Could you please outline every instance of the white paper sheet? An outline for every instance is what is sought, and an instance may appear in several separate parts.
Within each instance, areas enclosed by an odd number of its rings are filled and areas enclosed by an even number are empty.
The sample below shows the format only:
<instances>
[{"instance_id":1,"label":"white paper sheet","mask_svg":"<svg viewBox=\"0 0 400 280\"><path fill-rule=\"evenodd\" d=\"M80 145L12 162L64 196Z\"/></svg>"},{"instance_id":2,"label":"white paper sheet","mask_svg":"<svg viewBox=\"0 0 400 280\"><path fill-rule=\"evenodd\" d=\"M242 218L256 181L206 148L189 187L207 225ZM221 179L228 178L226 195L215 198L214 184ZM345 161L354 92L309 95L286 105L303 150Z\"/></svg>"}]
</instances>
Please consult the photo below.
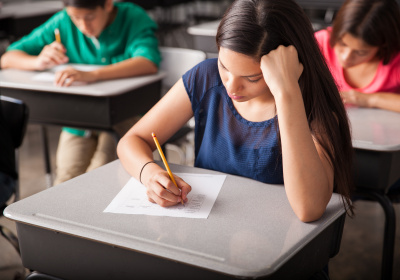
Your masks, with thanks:
<instances>
[{"instance_id":1,"label":"white paper sheet","mask_svg":"<svg viewBox=\"0 0 400 280\"><path fill-rule=\"evenodd\" d=\"M95 65L74 64L62 64L64 65L59 65L52 68L46 71L37 74L33 76L32 75L32 80L36 81L47 82L53 82L55 78L55 73L64 69L68 67L71 67L76 69L80 71L84 71L89 72L87 71L92 71L101 67L103 66ZM74 84L77 83L76 81Z\"/></svg>"},{"instance_id":2,"label":"white paper sheet","mask_svg":"<svg viewBox=\"0 0 400 280\"><path fill-rule=\"evenodd\" d=\"M192 191L188 195L188 201L185 205L179 204L168 208L164 208L156 204L149 202L146 194L146 190L144 185L134 178L131 178L128 182L112 201L104 211L105 212L125 214L139 214L159 216L184 217L189 218L201 218L206 219L211 211L217 197L227 175L196 174L184 173L176 173L176 175L180 177L188 183L192 187Z\"/></svg>"}]
</instances>

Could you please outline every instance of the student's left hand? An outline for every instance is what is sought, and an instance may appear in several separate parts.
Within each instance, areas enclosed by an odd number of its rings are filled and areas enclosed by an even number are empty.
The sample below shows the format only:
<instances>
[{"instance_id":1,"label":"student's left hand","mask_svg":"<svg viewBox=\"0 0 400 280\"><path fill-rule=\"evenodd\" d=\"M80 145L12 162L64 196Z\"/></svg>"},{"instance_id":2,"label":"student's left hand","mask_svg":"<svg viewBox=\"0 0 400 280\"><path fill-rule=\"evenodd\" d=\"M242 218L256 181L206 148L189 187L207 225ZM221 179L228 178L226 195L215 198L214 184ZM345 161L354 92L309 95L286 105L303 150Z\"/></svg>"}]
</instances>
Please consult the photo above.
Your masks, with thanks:
<instances>
[{"instance_id":1,"label":"student's left hand","mask_svg":"<svg viewBox=\"0 0 400 280\"><path fill-rule=\"evenodd\" d=\"M350 90L348 91L344 91L340 92L341 97L344 103L347 104L352 104L361 107L369 107L369 102L368 104L369 97L372 95L365 94L361 92L354 90Z\"/></svg>"},{"instance_id":2,"label":"student's left hand","mask_svg":"<svg viewBox=\"0 0 400 280\"><path fill-rule=\"evenodd\" d=\"M56 86L69 86L74 82L86 82L88 83L96 81L96 79L93 73L94 72L86 71L80 71L72 67L68 67L56 73L54 82Z\"/></svg>"},{"instance_id":3,"label":"student's left hand","mask_svg":"<svg viewBox=\"0 0 400 280\"><path fill-rule=\"evenodd\" d=\"M303 71L303 65L299 62L297 50L294 46L290 46L286 47L281 45L277 49L273 50L261 58L261 68L265 81L276 100L277 95L284 93L288 93L295 92L293 90L294 86L298 87L298 81Z\"/></svg>"}]
</instances>

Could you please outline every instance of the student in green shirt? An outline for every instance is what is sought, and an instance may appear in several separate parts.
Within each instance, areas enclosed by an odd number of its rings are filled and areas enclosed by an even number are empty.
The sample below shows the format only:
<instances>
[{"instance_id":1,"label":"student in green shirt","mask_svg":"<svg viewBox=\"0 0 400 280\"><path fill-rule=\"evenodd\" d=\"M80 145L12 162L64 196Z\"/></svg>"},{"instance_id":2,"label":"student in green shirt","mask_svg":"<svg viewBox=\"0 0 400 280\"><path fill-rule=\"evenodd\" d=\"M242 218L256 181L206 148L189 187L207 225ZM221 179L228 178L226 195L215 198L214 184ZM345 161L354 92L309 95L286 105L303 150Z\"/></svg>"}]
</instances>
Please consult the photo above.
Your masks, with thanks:
<instances>
[{"instance_id":1,"label":"student in green shirt","mask_svg":"<svg viewBox=\"0 0 400 280\"><path fill-rule=\"evenodd\" d=\"M104 80L129 77L156 73L161 59L155 34L157 27L156 23L149 17L143 9L133 3L115 3L111 0L63 0L65 8L53 16L46 22L18 41L9 46L6 53L0 58L1 68L13 68L25 70L45 70L61 64L70 63L107 65L103 67L89 72L85 72L69 67L56 73L55 84L59 86L69 86L76 81L89 83ZM57 176L54 184L63 182L115 159L115 142L108 133L68 128L63 128L57 152ZM55 41L55 29L59 30L61 42Z\"/></svg>"}]
</instances>

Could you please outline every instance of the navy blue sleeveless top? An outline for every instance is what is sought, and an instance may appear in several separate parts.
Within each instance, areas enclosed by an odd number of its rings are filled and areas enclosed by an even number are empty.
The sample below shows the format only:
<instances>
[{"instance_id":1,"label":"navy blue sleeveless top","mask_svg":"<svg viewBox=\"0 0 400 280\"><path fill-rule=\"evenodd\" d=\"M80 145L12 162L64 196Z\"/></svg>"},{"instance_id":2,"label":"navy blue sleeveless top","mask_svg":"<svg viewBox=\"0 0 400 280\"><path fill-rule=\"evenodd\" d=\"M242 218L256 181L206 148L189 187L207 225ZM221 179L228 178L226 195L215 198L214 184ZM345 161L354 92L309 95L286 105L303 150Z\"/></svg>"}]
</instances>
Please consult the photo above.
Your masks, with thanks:
<instances>
[{"instance_id":1,"label":"navy blue sleeveless top","mask_svg":"<svg viewBox=\"0 0 400 280\"><path fill-rule=\"evenodd\" d=\"M262 182L274 184L283 184L283 177L281 151L277 136L279 132L277 117L261 122L252 122L245 119L237 112L221 80L218 70L217 59L208 59L188 71L183 77L183 82L191 102L195 120L195 166L198 167L251 178Z\"/></svg>"}]
</instances>

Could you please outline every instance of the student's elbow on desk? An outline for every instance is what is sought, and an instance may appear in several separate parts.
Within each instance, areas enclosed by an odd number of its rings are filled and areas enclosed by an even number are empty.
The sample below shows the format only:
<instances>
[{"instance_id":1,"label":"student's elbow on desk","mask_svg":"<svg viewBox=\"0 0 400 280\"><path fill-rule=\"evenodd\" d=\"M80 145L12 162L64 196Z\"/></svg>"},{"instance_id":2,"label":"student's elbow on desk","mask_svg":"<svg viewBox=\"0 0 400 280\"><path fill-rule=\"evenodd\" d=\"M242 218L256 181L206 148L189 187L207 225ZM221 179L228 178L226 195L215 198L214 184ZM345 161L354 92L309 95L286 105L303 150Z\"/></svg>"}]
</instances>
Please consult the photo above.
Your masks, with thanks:
<instances>
[{"instance_id":1,"label":"student's elbow on desk","mask_svg":"<svg viewBox=\"0 0 400 280\"><path fill-rule=\"evenodd\" d=\"M14 61L13 56L14 55L12 52L13 51L8 51L3 54L0 59L0 63L1 69L12 68L16 68L12 66L14 65L12 64L16 64L12 62Z\"/></svg>"},{"instance_id":2,"label":"student's elbow on desk","mask_svg":"<svg viewBox=\"0 0 400 280\"><path fill-rule=\"evenodd\" d=\"M299 219L301 221L306 223L315 221L321 218L324 213L326 209L327 204L309 201L298 202L293 202L289 201L293 210L295 214Z\"/></svg>"},{"instance_id":3,"label":"student's elbow on desk","mask_svg":"<svg viewBox=\"0 0 400 280\"><path fill-rule=\"evenodd\" d=\"M325 211L325 209L321 210L311 209L296 209L298 210L293 209L296 215L299 219L301 221L305 223L307 223L315 221L321 218L323 214Z\"/></svg>"}]
</instances>

